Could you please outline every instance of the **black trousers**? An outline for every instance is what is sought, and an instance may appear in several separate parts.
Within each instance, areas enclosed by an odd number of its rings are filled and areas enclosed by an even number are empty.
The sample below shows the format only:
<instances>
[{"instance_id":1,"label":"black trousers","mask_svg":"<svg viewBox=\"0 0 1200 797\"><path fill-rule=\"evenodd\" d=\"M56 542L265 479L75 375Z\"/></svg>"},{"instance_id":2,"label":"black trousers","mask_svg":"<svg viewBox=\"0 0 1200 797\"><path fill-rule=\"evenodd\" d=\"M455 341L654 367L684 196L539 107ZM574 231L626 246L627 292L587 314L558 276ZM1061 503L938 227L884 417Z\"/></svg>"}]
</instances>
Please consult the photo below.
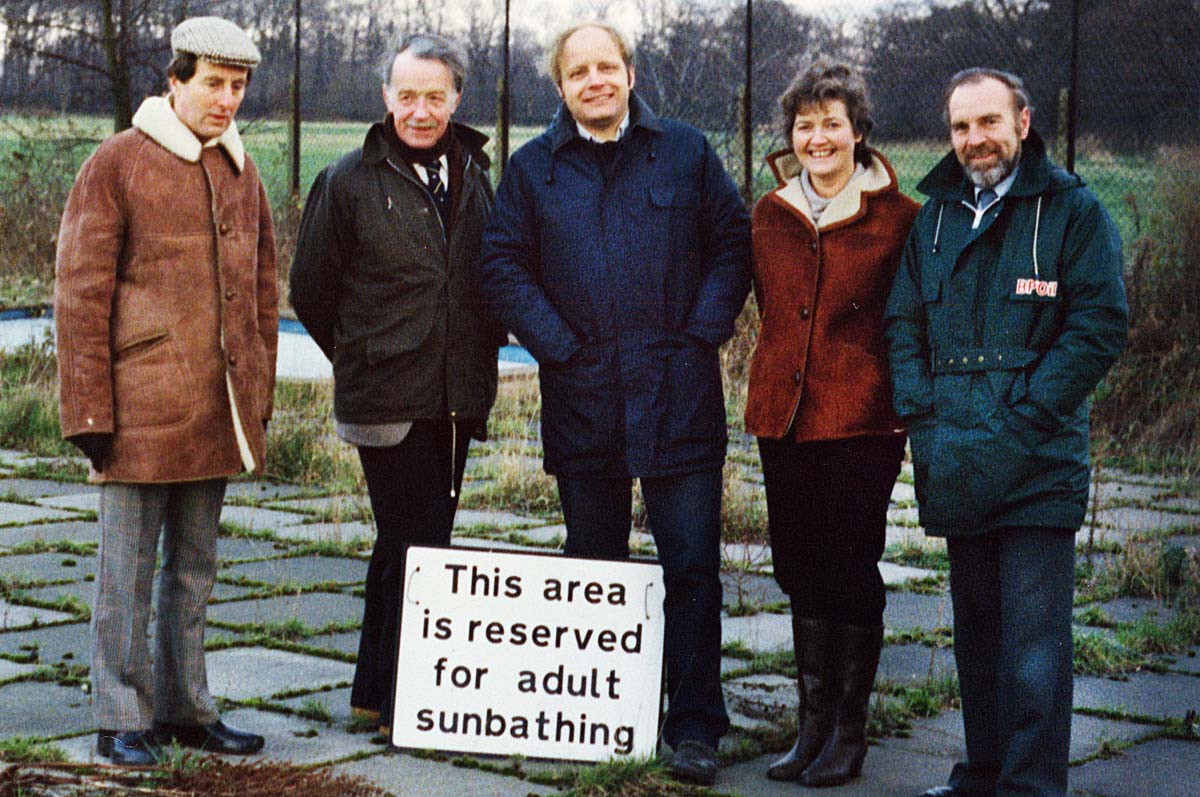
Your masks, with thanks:
<instances>
[{"instance_id":1,"label":"black trousers","mask_svg":"<svg viewBox=\"0 0 1200 797\"><path fill-rule=\"evenodd\" d=\"M887 510L904 451L904 436L866 436L832 441L803 442L758 438L768 510L768 524L775 578L791 600L793 613L801 617L826 620L841 625L873 626L881 624L887 595L877 566L885 545Z\"/></svg>"},{"instance_id":2,"label":"black trousers","mask_svg":"<svg viewBox=\"0 0 1200 797\"><path fill-rule=\"evenodd\" d=\"M408 545L449 546L470 436L471 423L459 423L453 436L450 421L417 420L401 444L383 448L358 447L378 534L367 572L363 623L351 698L351 706L380 712L383 724L390 722L398 633L398 619L403 587L404 551Z\"/></svg>"}]
</instances>

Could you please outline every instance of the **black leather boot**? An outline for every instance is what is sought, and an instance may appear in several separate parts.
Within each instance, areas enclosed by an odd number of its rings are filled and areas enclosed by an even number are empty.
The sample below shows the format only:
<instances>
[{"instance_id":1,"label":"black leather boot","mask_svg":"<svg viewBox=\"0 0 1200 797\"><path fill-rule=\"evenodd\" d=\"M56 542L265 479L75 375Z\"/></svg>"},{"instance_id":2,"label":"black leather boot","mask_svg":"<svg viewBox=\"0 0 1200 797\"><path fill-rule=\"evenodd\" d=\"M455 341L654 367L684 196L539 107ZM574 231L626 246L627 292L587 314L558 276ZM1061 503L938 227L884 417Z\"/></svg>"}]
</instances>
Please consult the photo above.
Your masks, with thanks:
<instances>
[{"instance_id":1,"label":"black leather boot","mask_svg":"<svg viewBox=\"0 0 1200 797\"><path fill-rule=\"evenodd\" d=\"M829 787L843 784L860 775L867 750L866 727L870 697L878 664L883 638L883 627L837 626L844 641L844 649L835 727L828 741L817 757L801 775L800 782L808 787Z\"/></svg>"},{"instance_id":2,"label":"black leather boot","mask_svg":"<svg viewBox=\"0 0 1200 797\"><path fill-rule=\"evenodd\" d=\"M766 774L771 780L797 781L826 744L833 729L837 696L837 680L835 674L838 656L833 626L826 621L799 617L793 612L792 618L794 650L798 674L799 707L798 711L799 731L796 741L790 751L770 766Z\"/></svg>"}]
</instances>

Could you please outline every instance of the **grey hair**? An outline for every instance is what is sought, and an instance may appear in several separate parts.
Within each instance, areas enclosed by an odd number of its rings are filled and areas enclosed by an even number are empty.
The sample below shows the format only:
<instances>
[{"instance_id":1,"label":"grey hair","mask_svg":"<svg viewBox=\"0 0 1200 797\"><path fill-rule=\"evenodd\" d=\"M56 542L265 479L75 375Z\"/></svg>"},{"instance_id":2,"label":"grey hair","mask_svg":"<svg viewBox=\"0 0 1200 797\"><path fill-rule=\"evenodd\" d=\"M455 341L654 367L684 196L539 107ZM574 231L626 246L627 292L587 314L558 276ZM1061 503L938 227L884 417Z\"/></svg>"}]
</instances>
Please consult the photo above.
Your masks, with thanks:
<instances>
[{"instance_id":1,"label":"grey hair","mask_svg":"<svg viewBox=\"0 0 1200 797\"><path fill-rule=\"evenodd\" d=\"M943 114L945 121L949 126L949 103L951 96L956 89L965 84L977 84L987 79L993 79L1005 85L1010 91L1015 116L1019 116L1024 109L1032 108L1024 82L1019 76L1003 70L987 67L971 67L957 72L951 77L943 96Z\"/></svg>"},{"instance_id":2,"label":"grey hair","mask_svg":"<svg viewBox=\"0 0 1200 797\"><path fill-rule=\"evenodd\" d=\"M458 41L439 34L427 33L417 33L404 35L397 43L380 61L380 72L384 85L390 84L392 67L397 56L409 51L416 58L439 61L445 65L451 73L456 92L461 93L468 69L469 59L465 49Z\"/></svg>"}]
</instances>

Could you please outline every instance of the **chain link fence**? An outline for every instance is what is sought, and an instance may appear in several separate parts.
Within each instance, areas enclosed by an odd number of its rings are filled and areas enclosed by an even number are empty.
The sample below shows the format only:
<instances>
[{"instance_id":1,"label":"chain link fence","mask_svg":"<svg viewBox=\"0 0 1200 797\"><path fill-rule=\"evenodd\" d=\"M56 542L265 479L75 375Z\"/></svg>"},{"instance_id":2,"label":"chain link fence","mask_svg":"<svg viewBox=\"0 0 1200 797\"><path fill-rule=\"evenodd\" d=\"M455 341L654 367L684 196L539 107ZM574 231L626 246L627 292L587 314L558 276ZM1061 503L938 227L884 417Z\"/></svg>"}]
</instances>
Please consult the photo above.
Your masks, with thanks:
<instances>
[{"instance_id":1,"label":"chain link fence","mask_svg":"<svg viewBox=\"0 0 1200 797\"><path fill-rule=\"evenodd\" d=\"M1074 168L1100 195L1131 244L1157 209L1156 176L1176 170L1200 135L1200 0L967 0L927 3L880 0L628 0L606 3L582 0L571 6L546 0L199 0L114 5L128 14L114 29L125 32L110 55L102 46L103 19L96 3L1 0L0 105L10 113L45 111L112 118L117 77L113 57L122 62L134 102L163 89L169 29L182 16L212 13L229 16L251 30L263 53L239 118L285 228L295 217L292 184L302 196L320 168L360 144L368 123L382 116L380 58L402 33L431 28L455 35L465 44L473 65L457 117L498 139L502 86L508 85L509 137L513 149L546 126L559 100L541 67L542 50L556 27L600 13L630 32L636 44L637 90L657 112L690 122L707 133L731 173L752 200L773 186L763 157L786 144L777 132L776 99L797 71L818 54L840 58L861 68L871 88L876 126L871 141L893 160L904 191L913 194L920 178L948 149L941 109L941 90L951 73L968 66L989 64L1024 76L1033 97L1034 123L1060 164L1074 154ZM289 128L297 79L301 127L298 174L293 174ZM750 175L746 175L744 109L750 85ZM1075 134L1069 138L1069 99L1075 84ZM505 84L505 19L510 23ZM747 81L747 43L752 67Z\"/></svg>"}]
</instances>

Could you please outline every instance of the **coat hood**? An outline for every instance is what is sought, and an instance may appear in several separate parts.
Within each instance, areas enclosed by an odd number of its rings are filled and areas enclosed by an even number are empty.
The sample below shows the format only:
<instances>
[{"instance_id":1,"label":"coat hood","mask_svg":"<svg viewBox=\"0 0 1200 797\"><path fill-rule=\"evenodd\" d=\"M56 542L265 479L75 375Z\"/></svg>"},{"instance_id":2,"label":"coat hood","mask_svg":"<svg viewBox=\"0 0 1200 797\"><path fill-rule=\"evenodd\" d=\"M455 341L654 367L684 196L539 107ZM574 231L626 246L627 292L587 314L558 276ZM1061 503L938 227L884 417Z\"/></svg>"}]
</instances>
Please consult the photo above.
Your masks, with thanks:
<instances>
[{"instance_id":1,"label":"coat hood","mask_svg":"<svg viewBox=\"0 0 1200 797\"><path fill-rule=\"evenodd\" d=\"M876 150L868 148L871 158L870 164L863 173L853 178L831 202L821 215L819 223L813 226L823 229L857 219L866 212L865 198L886 192L899 190L895 174L889 162ZM771 193L813 223L812 212L801 182L802 167L799 160L791 150L780 150L768 156L767 161L780 186Z\"/></svg>"},{"instance_id":2,"label":"coat hood","mask_svg":"<svg viewBox=\"0 0 1200 797\"><path fill-rule=\"evenodd\" d=\"M132 124L168 151L186 161L194 163L198 162L204 145L188 127L176 115L170 102L166 97L156 96L145 99L132 119ZM230 125L221 136L216 139L216 145L223 147L238 171L243 171L245 164L245 152L235 121L231 120Z\"/></svg>"},{"instance_id":3,"label":"coat hood","mask_svg":"<svg viewBox=\"0 0 1200 797\"><path fill-rule=\"evenodd\" d=\"M490 170L491 162L483 147L489 140L488 136L477 130L461 123L451 122L450 128L458 141L485 170ZM362 160L368 164L375 164L385 159L391 150L385 134L385 125L391 124L390 113L384 120L373 123L367 132L362 151Z\"/></svg>"},{"instance_id":4,"label":"coat hood","mask_svg":"<svg viewBox=\"0 0 1200 797\"><path fill-rule=\"evenodd\" d=\"M1008 194L1013 197L1044 195L1083 186L1084 180L1051 163L1046 153L1045 145L1039 134L1031 128L1028 136L1022 144L1020 170ZM952 149L929 173L917 186L917 190L933 199L948 201L974 201L974 196L955 153Z\"/></svg>"}]
</instances>

